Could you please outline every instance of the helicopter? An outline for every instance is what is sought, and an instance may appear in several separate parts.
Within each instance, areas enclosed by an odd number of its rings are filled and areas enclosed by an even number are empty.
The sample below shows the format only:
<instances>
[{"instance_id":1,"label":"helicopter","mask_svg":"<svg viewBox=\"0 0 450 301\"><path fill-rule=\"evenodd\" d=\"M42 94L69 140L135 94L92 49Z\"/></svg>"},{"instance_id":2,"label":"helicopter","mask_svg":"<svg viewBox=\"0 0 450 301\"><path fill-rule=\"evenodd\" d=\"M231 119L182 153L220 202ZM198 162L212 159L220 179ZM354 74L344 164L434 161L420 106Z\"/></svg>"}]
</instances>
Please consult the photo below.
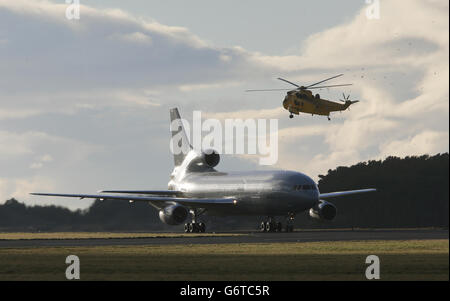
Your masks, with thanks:
<instances>
[{"instance_id":1,"label":"helicopter","mask_svg":"<svg viewBox=\"0 0 450 301\"><path fill-rule=\"evenodd\" d=\"M343 92L343 99L339 99L343 104L324 99L321 98L319 94L314 94L309 90L314 89L330 88L334 87L349 86L353 84L343 84L323 86L317 86L317 85L338 77L342 76L343 74L337 75L307 86L301 86L282 78L277 78L277 79L288 83L298 88L293 90L287 89L273 89L251 90L246 90L246 92L273 91L280 91L289 90L283 102L283 107L290 112L289 118L293 118L294 114L299 115L300 112L315 115L327 116L328 120L330 120L330 112L343 111L350 107L351 105L360 101L358 100L349 100L350 95L346 96Z\"/></svg>"}]
</instances>

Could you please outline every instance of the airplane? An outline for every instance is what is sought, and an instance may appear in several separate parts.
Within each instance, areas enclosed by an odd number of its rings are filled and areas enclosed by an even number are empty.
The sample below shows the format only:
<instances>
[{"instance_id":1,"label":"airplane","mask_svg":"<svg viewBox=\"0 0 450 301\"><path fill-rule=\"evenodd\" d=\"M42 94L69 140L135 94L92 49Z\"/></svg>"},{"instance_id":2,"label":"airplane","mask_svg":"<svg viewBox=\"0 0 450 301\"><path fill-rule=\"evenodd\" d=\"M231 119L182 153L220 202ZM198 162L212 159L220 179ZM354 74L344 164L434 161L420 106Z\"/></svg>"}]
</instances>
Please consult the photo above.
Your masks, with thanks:
<instances>
[{"instance_id":1,"label":"airplane","mask_svg":"<svg viewBox=\"0 0 450 301\"><path fill-rule=\"evenodd\" d=\"M30 193L34 195L57 197L70 197L83 199L87 198L103 200L124 200L132 202L147 202L158 210L160 220L169 225L180 225L185 222L184 231L188 233L203 233L207 230L205 223L201 221L201 216L205 214L216 216L254 215L267 217L259 226L261 232L283 232L292 232L294 219L297 214L307 210L312 218L327 221L335 219L337 211L336 206L326 200L331 198L376 191L374 188L325 193L320 193L316 183L308 176L299 172L283 170L227 172L221 172L215 169L220 160L220 156L215 150L196 151L190 144L183 126L179 112L177 108L172 108L170 112L172 140L172 147L179 146L184 150L178 153L173 152L174 162L174 169L170 176L167 190L104 190L96 194L67 194L45 193ZM283 216L287 219L285 226L274 218ZM182 137L181 141L175 142L174 136Z\"/></svg>"},{"instance_id":2,"label":"airplane","mask_svg":"<svg viewBox=\"0 0 450 301\"><path fill-rule=\"evenodd\" d=\"M342 104L321 98L319 94L314 94L309 90L313 89L317 89L347 86L352 84L344 84L324 86L316 86L316 85L341 76L344 74L340 74L326 79L307 86L301 86L282 78L277 79L298 87L294 90L288 89L273 89L251 90L246 90L246 92L274 91L289 90L283 101L283 107L290 113L289 117L293 118L294 114L299 115L300 112L315 115L327 116L328 120L330 120L330 112L344 111L353 104L359 102L359 100L349 100L350 95L346 96L343 92L343 100L341 99Z\"/></svg>"}]
</instances>

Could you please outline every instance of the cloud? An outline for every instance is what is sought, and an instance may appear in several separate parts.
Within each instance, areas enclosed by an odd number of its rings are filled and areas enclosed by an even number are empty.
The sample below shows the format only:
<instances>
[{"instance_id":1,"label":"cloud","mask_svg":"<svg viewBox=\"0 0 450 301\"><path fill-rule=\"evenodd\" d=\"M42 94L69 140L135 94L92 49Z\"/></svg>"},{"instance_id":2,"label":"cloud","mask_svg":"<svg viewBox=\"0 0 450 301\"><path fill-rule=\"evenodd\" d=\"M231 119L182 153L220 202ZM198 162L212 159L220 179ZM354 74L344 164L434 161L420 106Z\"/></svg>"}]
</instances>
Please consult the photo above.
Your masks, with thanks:
<instances>
[{"instance_id":1,"label":"cloud","mask_svg":"<svg viewBox=\"0 0 450 301\"><path fill-rule=\"evenodd\" d=\"M385 143L380 146L381 156L385 158L385 157L390 156L398 156L402 157L415 155L420 154L427 154L432 155L437 153L442 152L442 145L449 145L449 137L448 132L439 132L426 130L412 137L409 137L405 139L392 141Z\"/></svg>"},{"instance_id":2,"label":"cloud","mask_svg":"<svg viewBox=\"0 0 450 301\"><path fill-rule=\"evenodd\" d=\"M24 200L29 199L29 193L36 191L51 191L57 188L53 181L51 179L39 177L15 178L0 178L0 196L8 196L8 198L15 198L19 200ZM44 199L33 202L27 202L28 205L45 204L50 204L52 203Z\"/></svg>"},{"instance_id":3,"label":"cloud","mask_svg":"<svg viewBox=\"0 0 450 301\"><path fill-rule=\"evenodd\" d=\"M206 119L206 118L223 120L228 119L242 119L244 120L248 118L257 119L269 119L278 118L286 116L284 109L280 107L272 109L262 109L246 110L227 112L205 112L201 117Z\"/></svg>"},{"instance_id":4,"label":"cloud","mask_svg":"<svg viewBox=\"0 0 450 301\"><path fill-rule=\"evenodd\" d=\"M323 68L323 69L340 68L344 69L361 66L370 67L389 66L397 68L406 64L413 66L421 66L435 59L436 54L441 54L440 48L448 49L448 1L398 1L381 1L381 11L379 20L367 20L366 15L366 7L362 8L360 12L348 23L328 29L322 32L312 34L303 44L301 55L283 56L256 56L255 59L281 67L287 70L291 70Z\"/></svg>"},{"instance_id":5,"label":"cloud","mask_svg":"<svg viewBox=\"0 0 450 301\"><path fill-rule=\"evenodd\" d=\"M184 84L208 81L208 75L212 70L220 68L221 72L215 74L215 80L230 76L229 72L234 72L235 65L243 61L242 53L230 49L219 49L208 46L185 28L165 26L154 21L139 19L118 10L98 10L85 6L81 7L82 16L80 20L66 20L65 15L66 5L59 5L44 1L4 1L0 1L0 27L9 29L1 32L1 40L5 39L9 42L1 48L0 57L4 73L10 75L0 85L9 89L27 86L36 90L76 91L80 89L115 88L147 88L151 86L171 84ZM45 76L35 76L45 71Z\"/></svg>"},{"instance_id":6,"label":"cloud","mask_svg":"<svg viewBox=\"0 0 450 301\"><path fill-rule=\"evenodd\" d=\"M80 102L98 105L109 105L117 100L126 104L133 103L137 105L158 105L157 101L141 97L146 91L168 88L178 85L186 92L190 89L232 80L239 70L247 69L253 72L256 67L248 60L245 52L237 48L217 48L209 45L185 28L164 25L152 20L137 18L118 9L101 10L81 5L81 20L67 20L65 16L66 4L57 4L46 1L0 0L0 28L9 30L0 30L0 77L0 98L6 100L6 108L1 109L0 118L6 119L27 117L36 114L52 111L60 112L77 110Z\"/></svg>"},{"instance_id":7,"label":"cloud","mask_svg":"<svg viewBox=\"0 0 450 301\"><path fill-rule=\"evenodd\" d=\"M301 54L286 56L270 56L259 53L252 54L252 59L262 64L284 69L288 79L301 84L313 83L329 74L346 73L341 82L352 82L354 86L341 89L362 101L351 107L351 111L341 114L333 114L331 122L324 124L311 119L312 126L303 120L307 116L302 114L293 120L301 125L284 124L280 131L280 156L277 165L282 168L301 170L316 176L335 166L356 163L361 160L382 158L389 155L408 155L448 151L449 90L448 1L381 1L381 18L377 20L368 20L365 15L365 7L349 22L312 35L303 42ZM256 110L241 110L234 112L219 112L211 116L260 116ZM317 91L334 101L340 97L339 92ZM265 116L284 116L276 109L260 110Z\"/></svg>"},{"instance_id":8,"label":"cloud","mask_svg":"<svg viewBox=\"0 0 450 301\"><path fill-rule=\"evenodd\" d=\"M53 161L53 158L48 154L44 154L46 155L41 156L34 162L30 165L30 168L33 169L38 169L43 167L45 163Z\"/></svg>"}]
</instances>

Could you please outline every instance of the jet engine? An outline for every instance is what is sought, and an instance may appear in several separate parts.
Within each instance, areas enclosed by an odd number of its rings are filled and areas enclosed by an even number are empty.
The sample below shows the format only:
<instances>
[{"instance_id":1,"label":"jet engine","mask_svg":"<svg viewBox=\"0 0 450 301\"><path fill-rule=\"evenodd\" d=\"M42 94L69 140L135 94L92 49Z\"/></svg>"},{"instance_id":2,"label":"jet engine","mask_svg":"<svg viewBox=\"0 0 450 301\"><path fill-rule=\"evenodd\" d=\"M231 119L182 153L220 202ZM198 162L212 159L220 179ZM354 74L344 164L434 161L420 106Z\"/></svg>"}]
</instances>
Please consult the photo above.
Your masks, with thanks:
<instances>
[{"instance_id":1,"label":"jet engine","mask_svg":"<svg viewBox=\"0 0 450 301\"><path fill-rule=\"evenodd\" d=\"M207 168L212 168L218 165L218 164L220 160L220 156L215 150L211 149L206 149L208 150L203 151L200 153L196 154L194 158L192 158L188 165L187 169L191 171L193 171L204 170L205 166Z\"/></svg>"},{"instance_id":2,"label":"jet engine","mask_svg":"<svg viewBox=\"0 0 450 301\"><path fill-rule=\"evenodd\" d=\"M220 156L215 150L209 149L202 153L202 155L204 163L210 167L213 167L217 166L220 161Z\"/></svg>"},{"instance_id":3,"label":"jet engine","mask_svg":"<svg viewBox=\"0 0 450 301\"><path fill-rule=\"evenodd\" d=\"M161 221L169 225L178 225L184 222L188 216L189 210L185 207L181 205L177 204L173 204L166 207L165 207L159 211L159 217Z\"/></svg>"},{"instance_id":4,"label":"jet engine","mask_svg":"<svg viewBox=\"0 0 450 301\"><path fill-rule=\"evenodd\" d=\"M319 203L309 210L309 216L315 219L320 220L330 221L334 219L337 213L337 208L331 203L321 200L320 199Z\"/></svg>"}]
</instances>

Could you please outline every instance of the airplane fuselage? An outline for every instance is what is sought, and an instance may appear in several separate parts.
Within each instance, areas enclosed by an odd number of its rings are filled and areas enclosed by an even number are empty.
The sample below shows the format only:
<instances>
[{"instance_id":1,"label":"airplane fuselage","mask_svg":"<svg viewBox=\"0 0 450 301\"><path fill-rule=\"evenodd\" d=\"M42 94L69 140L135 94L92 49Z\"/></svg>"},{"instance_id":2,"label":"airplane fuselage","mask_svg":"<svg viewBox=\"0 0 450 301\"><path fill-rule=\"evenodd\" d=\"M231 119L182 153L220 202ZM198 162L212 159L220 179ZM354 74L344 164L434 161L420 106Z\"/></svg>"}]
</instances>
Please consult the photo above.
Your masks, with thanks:
<instances>
[{"instance_id":1,"label":"airplane fuselage","mask_svg":"<svg viewBox=\"0 0 450 301\"><path fill-rule=\"evenodd\" d=\"M217 211L210 209L206 212L211 215L285 215L287 212L296 213L304 211L314 206L319 200L319 192L315 183L311 178L301 173L292 171L262 171L240 172L222 172L212 171L210 172L192 172L187 174L181 181L169 183L169 189L177 190L181 192L183 197L208 198L223 198L231 197L239 200L235 206L231 206L226 210L223 208Z\"/></svg>"}]
</instances>

